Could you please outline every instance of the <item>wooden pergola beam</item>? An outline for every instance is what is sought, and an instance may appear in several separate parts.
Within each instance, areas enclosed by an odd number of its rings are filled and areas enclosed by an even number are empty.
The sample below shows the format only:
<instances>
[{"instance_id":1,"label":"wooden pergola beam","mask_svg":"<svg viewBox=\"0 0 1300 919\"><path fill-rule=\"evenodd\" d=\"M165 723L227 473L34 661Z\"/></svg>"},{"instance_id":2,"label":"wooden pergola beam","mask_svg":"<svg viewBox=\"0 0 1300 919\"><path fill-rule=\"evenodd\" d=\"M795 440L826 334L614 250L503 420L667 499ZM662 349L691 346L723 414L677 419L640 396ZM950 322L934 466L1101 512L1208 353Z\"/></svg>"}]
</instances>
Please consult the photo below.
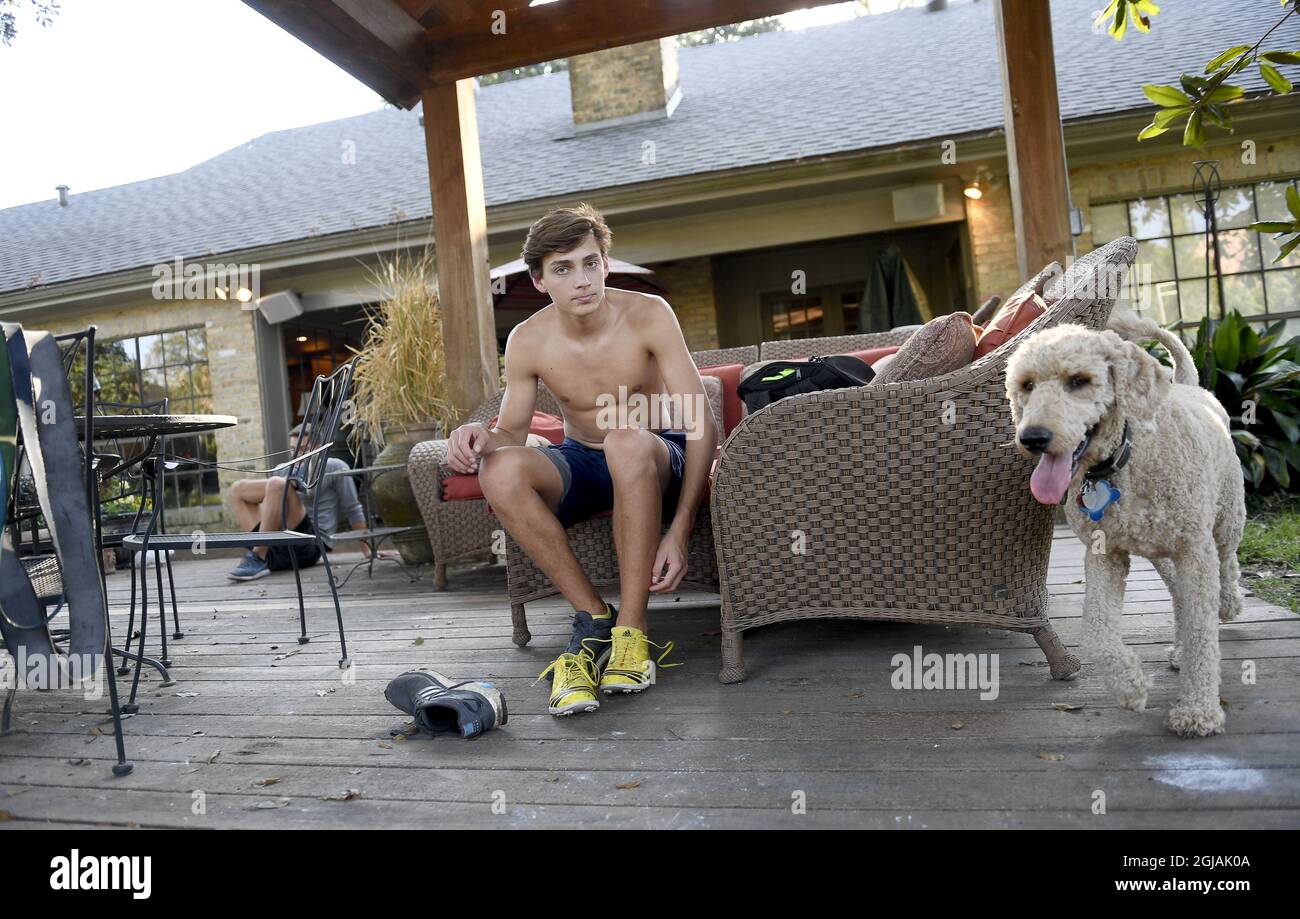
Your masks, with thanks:
<instances>
[{"instance_id":1,"label":"wooden pergola beam","mask_svg":"<svg viewBox=\"0 0 1300 919\"><path fill-rule=\"evenodd\" d=\"M432 203L439 295L450 400L463 420L475 408L500 389L494 313L490 286L486 212L473 79L464 79L451 84L428 85L423 92L424 127Z\"/></svg>"},{"instance_id":2,"label":"wooden pergola beam","mask_svg":"<svg viewBox=\"0 0 1300 919\"><path fill-rule=\"evenodd\" d=\"M1054 61L1049 0L1016 0L1010 11L1004 9L1005 0L994 0L995 26L1002 78L1009 174L1019 273L1023 281L1053 260L1065 265L1074 250L1070 227L1068 175Z\"/></svg>"},{"instance_id":3,"label":"wooden pergola beam","mask_svg":"<svg viewBox=\"0 0 1300 919\"><path fill-rule=\"evenodd\" d=\"M428 32L394 0L243 0L246 4L358 79L390 102L409 109L419 100L421 87L427 79L429 57Z\"/></svg>"},{"instance_id":4,"label":"wooden pergola beam","mask_svg":"<svg viewBox=\"0 0 1300 919\"><path fill-rule=\"evenodd\" d=\"M487 3L479 16L450 23L430 35L432 58L430 78L439 83L593 52L615 47L827 4L839 0L619 0L566 0L562 5L519 6L511 11L506 3ZM494 31L493 9L505 9L504 32Z\"/></svg>"}]
</instances>

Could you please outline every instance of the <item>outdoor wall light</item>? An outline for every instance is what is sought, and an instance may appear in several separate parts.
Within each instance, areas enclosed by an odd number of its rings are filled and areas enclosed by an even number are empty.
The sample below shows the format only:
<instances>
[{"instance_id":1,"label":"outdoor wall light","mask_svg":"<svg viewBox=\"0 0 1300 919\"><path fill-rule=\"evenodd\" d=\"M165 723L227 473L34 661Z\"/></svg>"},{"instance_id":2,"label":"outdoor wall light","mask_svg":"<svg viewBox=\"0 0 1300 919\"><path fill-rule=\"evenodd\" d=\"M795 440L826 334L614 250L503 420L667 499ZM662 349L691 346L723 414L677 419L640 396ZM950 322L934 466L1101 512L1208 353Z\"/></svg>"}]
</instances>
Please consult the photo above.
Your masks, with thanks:
<instances>
[{"instance_id":1,"label":"outdoor wall light","mask_svg":"<svg viewBox=\"0 0 1300 919\"><path fill-rule=\"evenodd\" d=\"M309 340L307 336L303 335L296 336L296 341L300 343L304 343Z\"/></svg>"},{"instance_id":2,"label":"outdoor wall light","mask_svg":"<svg viewBox=\"0 0 1300 919\"><path fill-rule=\"evenodd\" d=\"M238 289L236 295L236 299L241 302L249 302L252 298L252 291L244 286Z\"/></svg>"},{"instance_id":3,"label":"outdoor wall light","mask_svg":"<svg viewBox=\"0 0 1300 919\"><path fill-rule=\"evenodd\" d=\"M973 200L980 200L983 196L983 192L984 183L978 176L964 188L964 192L965 196Z\"/></svg>"}]
</instances>

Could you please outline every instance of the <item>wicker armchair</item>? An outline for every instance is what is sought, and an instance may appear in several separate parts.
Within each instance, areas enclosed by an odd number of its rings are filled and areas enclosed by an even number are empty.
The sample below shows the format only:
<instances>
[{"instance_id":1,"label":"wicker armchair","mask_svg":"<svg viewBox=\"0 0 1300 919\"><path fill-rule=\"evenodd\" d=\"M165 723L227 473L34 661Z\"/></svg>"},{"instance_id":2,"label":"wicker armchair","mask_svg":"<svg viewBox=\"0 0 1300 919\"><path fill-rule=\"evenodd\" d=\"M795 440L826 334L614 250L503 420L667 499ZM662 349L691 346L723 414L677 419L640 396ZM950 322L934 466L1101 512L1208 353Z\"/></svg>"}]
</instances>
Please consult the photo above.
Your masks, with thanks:
<instances>
[{"instance_id":1,"label":"wicker armchair","mask_svg":"<svg viewBox=\"0 0 1300 919\"><path fill-rule=\"evenodd\" d=\"M447 587L446 568L448 561L491 548L495 531L502 529L499 521L488 512L485 499L445 501L443 495L444 480L455 473L446 465L447 440L431 440L415 445L408 459L409 478L429 535L435 561L434 589L441 590ZM613 565L612 534L607 517L574 525L568 533L576 553L598 587L617 583L617 570ZM530 640L523 614L523 603L557 593L549 581L508 537L505 546L516 626L515 641L522 646ZM707 514L701 514L691 541L691 571L705 572L702 582L716 588L717 578L713 563L713 543ZM757 348L751 347L708 350L692 353L698 368L730 363L750 363L757 359ZM503 392L499 392L474 411L466 421L488 422L498 415ZM553 395L539 382L535 410L558 416L563 415Z\"/></svg>"},{"instance_id":2,"label":"wicker armchair","mask_svg":"<svg viewBox=\"0 0 1300 919\"><path fill-rule=\"evenodd\" d=\"M745 679L741 637L746 630L781 621L815 618L846 618L965 624L1029 632L1045 652L1053 678L1068 678L1080 665L1066 650L1047 619L1047 572L1054 510L1035 502L1027 485L1032 468L1012 447L1014 430L1003 386L1007 357L1029 333L1067 321L1101 329L1114 301L1090 283L1096 266L1106 262L1128 268L1136 253L1136 241L1125 236L1078 260L1048 293L1062 296L1026 332L966 368L932 379L820 392L786 398L747 417L727 438L715 474L711 505L722 602L722 683ZM788 474L774 474L772 457L800 457L805 466Z\"/></svg>"},{"instance_id":3,"label":"wicker armchair","mask_svg":"<svg viewBox=\"0 0 1300 919\"><path fill-rule=\"evenodd\" d=\"M443 590L447 588L446 567L448 562L472 553L491 548L494 531L500 528L499 522L488 513L486 501L482 498L450 501L443 500L443 484L445 479L455 474L446 464L447 440L439 439L419 443L411 451L408 461L409 479L424 521L432 548L435 568L434 589ZM488 423L498 414L504 391L499 391L476 409L466 421ZM556 399L545 386L539 382L535 410L556 415L561 415Z\"/></svg>"}]
</instances>

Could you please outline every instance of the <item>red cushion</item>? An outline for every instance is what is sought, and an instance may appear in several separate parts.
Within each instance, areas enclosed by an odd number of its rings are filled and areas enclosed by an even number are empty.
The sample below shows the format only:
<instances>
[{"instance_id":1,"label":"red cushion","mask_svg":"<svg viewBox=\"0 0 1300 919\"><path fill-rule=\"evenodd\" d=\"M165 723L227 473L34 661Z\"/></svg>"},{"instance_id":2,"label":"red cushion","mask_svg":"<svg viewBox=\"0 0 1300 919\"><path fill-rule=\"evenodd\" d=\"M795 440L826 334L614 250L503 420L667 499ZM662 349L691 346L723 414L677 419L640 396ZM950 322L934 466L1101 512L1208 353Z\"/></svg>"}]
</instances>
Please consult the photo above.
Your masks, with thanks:
<instances>
[{"instance_id":1,"label":"red cushion","mask_svg":"<svg viewBox=\"0 0 1300 919\"><path fill-rule=\"evenodd\" d=\"M720 380L723 388L724 412L722 437L728 435L740 421L743 415L743 403L737 392L744 365L737 363L698 369L700 375L714 377Z\"/></svg>"},{"instance_id":2,"label":"red cushion","mask_svg":"<svg viewBox=\"0 0 1300 919\"><path fill-rule=\"evenodd\" d=\"M1030 290L1020 297L1011 297L989 324L978 335L973 361L990 353L1026 329L1036 319L1046 311L1045 303L1041 296Z\"/></svg>"},{"instance_id":3,"label":"red cushion","mask_svg":"<svg viewBox=\"0 0 1300 919\"><path fill-rule=\"evenodd\" d=\"M454 474L443 481L443 501L475 499L484 497L476 474ZM538 434L554 444L562 443L565 437L563 419L547 413L534 412L528 433ZM493 428L499 420L499 416L493 418L487 425L489 429Z\"/></svg>"},{"instance_id":4,"label":"red cushion","mask_svg":"<svg viewBox=\"0 0 1300 919\"><path fill-rule=\"evenodd\" d=\"M483 493L479 483L478 474L455 474L444 479L442 496L444 501L476 499L483 498Z\"/></svg>"},{"instance_id":5,"label":"red cushion","mask_svg":"<svg viewBox=\"0 0 1300 919\"><path fill-rule=\"evenodd\" d=\"M547 413L535 411L530 422L529 433L537 434L544 437L553 444L561 444L565 437L563 419ZM500 416L494 418L486 425L489 429L496 427Z\"/></svg>"},{"instance_id":6,"label":"red cushion","mask_svg":"<svg viewBox=\"0 0 1300 919\"><path fill-rule=\"evenodd\" d=\"M893 354L897 352L901 346L895 345L893 346L875 348L852 352L848 352L849 356L857 357L871 365L882 358Z\"/></svg>"}]
</instances>

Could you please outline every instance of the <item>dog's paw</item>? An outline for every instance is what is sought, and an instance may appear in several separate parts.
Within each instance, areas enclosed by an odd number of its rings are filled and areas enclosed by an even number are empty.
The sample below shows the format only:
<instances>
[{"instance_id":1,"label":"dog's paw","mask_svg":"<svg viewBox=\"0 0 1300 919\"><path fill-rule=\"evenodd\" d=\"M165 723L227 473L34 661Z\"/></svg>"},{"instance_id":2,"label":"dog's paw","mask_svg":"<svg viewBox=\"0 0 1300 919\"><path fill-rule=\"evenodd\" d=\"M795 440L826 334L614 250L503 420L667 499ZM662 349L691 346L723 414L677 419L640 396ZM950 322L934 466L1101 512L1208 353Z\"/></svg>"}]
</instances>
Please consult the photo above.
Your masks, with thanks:
<instances>
[{"instance_id":1,"label":"dog's paw","mask_svg":"<svg viewBox=\"0 0 1300 919\"><path fill-rule=\"evenodd\" d=\"M1182 651L1181 647L1175 644L1167 647L1169 667L1174 670L1180 670L1181 666Z\"/></svg>"},{"instance_id":2,"label":"dog's paw","mask_svg":"<svg viewBox=\"0 0 1300 919\"><path fill-rule=\"evenodd\" d=\"M1145 709L1147 698L1148 681L1140 668L1135 667L1125 670L1120 674L1119 678L1110 688L1123 708L1140 712Z\"/></svg>"},{"instance_id":3,"label":"dog's paw","mask_svg":"<svg viewBox=\"0 0 1300 919\"><path fill-rule=\"evenodd\" d=\"M1209 708L1187 705L1180 701L1172 707L1167 717L1166 723L1170 730L1182 737L1202 737L1223 733L1226 719L1222 707L1217 704Z\"/></svg>"},{"instance_id":4,"label":"dog's paw","mask_svg":"<svg viewBox=\"0 0 1300 919\"><path fill-rule=\"evenodd\" d=\"M1221 608L1219 612L1219 620L1222 622L1230 622L1238 619L1242 613L1242 605L1240 599L1236 603Z\"/></svg>"}]
</instances>

